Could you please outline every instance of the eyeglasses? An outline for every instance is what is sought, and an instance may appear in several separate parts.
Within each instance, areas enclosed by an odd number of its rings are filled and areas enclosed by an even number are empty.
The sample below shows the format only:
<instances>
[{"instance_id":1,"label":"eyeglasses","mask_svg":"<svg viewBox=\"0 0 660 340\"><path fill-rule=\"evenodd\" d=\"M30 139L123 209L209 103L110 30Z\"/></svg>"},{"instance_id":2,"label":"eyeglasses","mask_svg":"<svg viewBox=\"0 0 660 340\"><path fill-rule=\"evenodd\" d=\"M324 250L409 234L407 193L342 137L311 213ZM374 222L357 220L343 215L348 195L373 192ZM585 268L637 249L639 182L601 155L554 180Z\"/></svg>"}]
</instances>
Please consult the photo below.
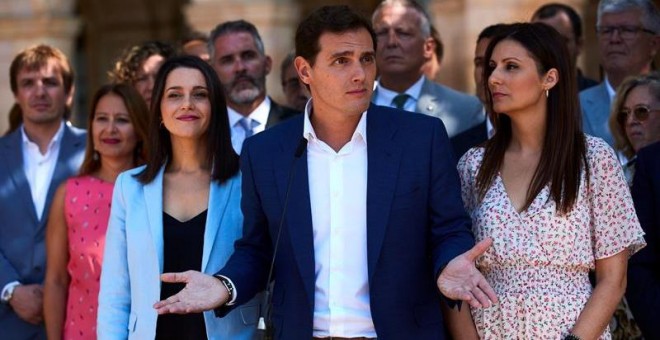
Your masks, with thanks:
<instances>
[{"instance_id":1,"label":"eyeglasses","mask_svg":"<svg viewBox=\"0 0 660 340\"><path fill-rule=\"evenodd\" d=\"M608 38L612 36L617 31L620 37L625 40L630 40L635 38L639 32L643 32L655 35L656 33L648 29L642 27L636 26L600 26L596 28L596 31L601 38Z\"/></svg>"},{"instance_id":2,"label":"eyeglasses","mask_svg":"<svg viewBox=\"0 0 660 340\"><path fill-rule=\"evenodd\" d=\"M647 120L652 112L660 111L660 109L652 109L647 106L636 106L632 111L628 109L621 109L618 114L617 119L618 117L619 124L623 125L627 122L628 118L632 113L634 119L640 122Z\"/></svg>"}]
</instances>

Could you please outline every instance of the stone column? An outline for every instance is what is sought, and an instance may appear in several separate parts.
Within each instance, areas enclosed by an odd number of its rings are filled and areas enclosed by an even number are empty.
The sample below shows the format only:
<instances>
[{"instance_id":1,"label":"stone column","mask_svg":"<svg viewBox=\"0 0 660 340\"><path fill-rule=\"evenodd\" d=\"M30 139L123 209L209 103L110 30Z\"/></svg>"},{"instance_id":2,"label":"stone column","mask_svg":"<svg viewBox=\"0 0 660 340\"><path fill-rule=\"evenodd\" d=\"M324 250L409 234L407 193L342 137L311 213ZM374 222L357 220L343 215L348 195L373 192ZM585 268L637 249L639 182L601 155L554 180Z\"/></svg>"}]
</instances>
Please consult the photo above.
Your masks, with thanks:
<instances>
[{"instance_id":1,"label":"stone column","mask_svg":"<svg viewBox=\"0 0 660 340\"><path fill-rule=\"evenodd\" d=\"M70 59L72 63L75 49L75 41L80 28L80 21L75 17L74 10L75 0L48 0L36 1L14 0L2 0L0 4L0 136L8 129L8 114L11 107L14 103L14 98L10 88L9 69L11 62L16 54L27 47L37 44L49 44L62 50Z\"/></svg>"}]
</instances>

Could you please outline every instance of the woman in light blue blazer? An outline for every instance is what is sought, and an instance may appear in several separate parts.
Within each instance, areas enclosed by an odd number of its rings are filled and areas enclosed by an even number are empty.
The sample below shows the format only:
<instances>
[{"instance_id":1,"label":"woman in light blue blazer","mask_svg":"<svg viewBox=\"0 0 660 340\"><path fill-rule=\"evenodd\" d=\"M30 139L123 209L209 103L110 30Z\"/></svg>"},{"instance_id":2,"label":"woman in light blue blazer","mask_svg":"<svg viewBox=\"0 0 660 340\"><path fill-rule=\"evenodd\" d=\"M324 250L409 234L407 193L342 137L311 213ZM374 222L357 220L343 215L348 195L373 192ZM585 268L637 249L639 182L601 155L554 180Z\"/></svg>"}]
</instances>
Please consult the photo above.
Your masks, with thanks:
<instances>
[{"instance_id":1,"label":"woman in light blue blazer","mask_svg":"<svg viewBox=\"0 0 660 340\"><path fill-rule=\"evenodd\" d=\"M149 127L148 146L149 153L146 165L123 173L116 180L107 235L100 289L97 333L99 339L197 339L206 337L210 339L252 339L254 335L259 305L256 299L223 318L214 317L213 312L183 315L158 315L153 307L154 303L170 296L182 289L184 284L161 283L160 276L163 272L195 270L213 274L223 266L233 251L233 243L241 234L243 218L240 209L240 176L237 156L232 148L225 102L220 83L213 69L199 58L187 56L174 58L165 62L158 73L151 104L151 122Z\"/></svg>"}]
</instances>

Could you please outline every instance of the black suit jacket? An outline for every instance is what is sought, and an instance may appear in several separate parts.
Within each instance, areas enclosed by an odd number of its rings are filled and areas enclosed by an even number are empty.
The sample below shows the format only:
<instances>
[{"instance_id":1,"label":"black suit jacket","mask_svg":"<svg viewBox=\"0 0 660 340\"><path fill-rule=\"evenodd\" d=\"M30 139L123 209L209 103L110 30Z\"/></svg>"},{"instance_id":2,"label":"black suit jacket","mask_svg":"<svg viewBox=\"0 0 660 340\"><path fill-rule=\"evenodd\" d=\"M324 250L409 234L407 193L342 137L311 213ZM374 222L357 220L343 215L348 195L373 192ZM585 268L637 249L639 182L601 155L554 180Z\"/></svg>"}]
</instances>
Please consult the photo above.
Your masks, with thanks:
<instances>
[{"instance_id":1,"label":"black suit jacket","mask_svg":"<svg viewBox=\"0 0 660 340\"><path fill-rule=\"evenodd\" d=\"M271 105L268 118L266 125L266 129L270 128L285 120L294 116L301 113L301 112L284 106L282 106L277 103L271 98Z\"/></svg>"},{"instance_id":2,"label":"black suit jacket","mask_svg":"<svg viewBox=\"0 0 660 340\"><path fill-rule=\"evenodd\" d=\"M628 270L628 282L626 295L633 314L646 339L660 339L660 329L658 325L658 312L660 308L660 141L638 151L632 193L633 198L641 226L646 234L645 239L648 245L630 258Z\"/></svg>"},{"instance_id":3,"label":"black suit jacket","mask_svg":"<svg viewBox=\"0 0 660 340\"><path fill-rule=\"evenodd\" d=\"M452 147L456 161L457 161L471 148L480 145L488 139L487 130L487 124L485 119L483 122L468 129L458 134L450 139Z\"/></svg>"}]
</instances>

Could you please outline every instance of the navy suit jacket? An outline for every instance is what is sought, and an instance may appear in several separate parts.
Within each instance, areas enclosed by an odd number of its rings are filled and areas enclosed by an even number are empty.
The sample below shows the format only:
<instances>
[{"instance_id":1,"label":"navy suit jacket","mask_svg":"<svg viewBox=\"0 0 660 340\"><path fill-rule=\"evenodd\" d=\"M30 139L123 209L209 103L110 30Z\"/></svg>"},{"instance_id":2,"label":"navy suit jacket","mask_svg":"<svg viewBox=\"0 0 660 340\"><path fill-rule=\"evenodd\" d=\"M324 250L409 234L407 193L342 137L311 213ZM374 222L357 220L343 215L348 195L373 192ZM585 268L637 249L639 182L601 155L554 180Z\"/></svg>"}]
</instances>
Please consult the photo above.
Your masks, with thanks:
<instances>
[{"instance_id":1,"label":"navy suit jacket","mask_svg":"<svg viewBox=\"0 0 660 340\"><path fill-rule=\"evenodd\" d=\"M660 141L638 151L632 193L635 206L640 223L645 233L646 247L630 258L628 270L628 282L626 295L635 319L647 339L660 339L660 328L658 328L658 312L660 308Z\"/></svg>"},{"instance_id":2,"label":"navy suit jacket","mask_svg":"<svg viewBox=\"0 0 660 340\"><path fill-rule=\"evenodd\" d=\"M470 219L464 210L460 194L460 184L447 135L441 120L431 117L373 105L368 110L367 123L368 171L367 194L367 251L370 304L373 321L379 339L442 339L444 335L436 277L443 267L453 258L471 248L474 242L470 229ZM228 263L219 273L230 278L237 288L237 305L246 302L256 293L264 289L286 194L289 174L293 171L288 205L275 261L272 321L276 339L308 339L312 338L315 282L315 269L310 201L306 152L296 161L294 155L303 135L303 116L300 115L247 140L242 153L244 233ZM228 312L232 307L223 306L216 311L219 316Z\"/></svg>"},{"instance_id":3,"label":"navy suit jacket","mask_svg":"<svg viewBox=\"0 0 660 340\"><path fill-rule=\"evenodd\" d=\"M48 190L46 202L41 220L37 217L28 180L24 171L21 129L17 129L7 136L0 138L0 290L8 283L18 281L23 284L43 284L46 263L45 244L45 230L51 202L55 191L64 180L78 172L85 152L86 133L82 130L65 125L58 158ZM36 326L23 321L7 304L0 304L0 339L22 339L45 338L44 324Z\"/></svg>"}]
</instances>

